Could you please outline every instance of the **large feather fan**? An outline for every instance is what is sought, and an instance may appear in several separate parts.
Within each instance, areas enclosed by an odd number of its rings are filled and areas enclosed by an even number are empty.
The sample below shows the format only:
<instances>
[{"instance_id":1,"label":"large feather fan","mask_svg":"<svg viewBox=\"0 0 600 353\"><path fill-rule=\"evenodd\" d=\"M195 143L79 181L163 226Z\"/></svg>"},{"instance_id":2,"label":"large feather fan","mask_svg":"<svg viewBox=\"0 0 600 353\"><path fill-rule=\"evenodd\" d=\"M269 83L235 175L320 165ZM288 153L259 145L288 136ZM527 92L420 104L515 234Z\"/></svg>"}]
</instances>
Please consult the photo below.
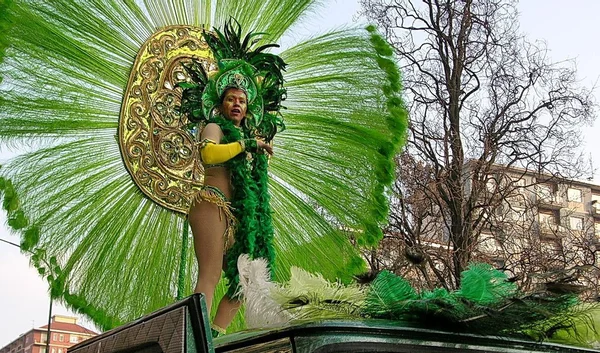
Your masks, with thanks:
<instances>
[{"instance_id":1,"label":"large feather fan","mask_svg":"<svg viewBox=\"0 0 600 353\"><path fill-rule=\"evenodd\" d=\"M312 0L273 0L257 1L151 0L129 1L105 0L0 0L0 144L21 153L0 168L0 190L10 227L22 236L23 249L35 254L31 261L51 283L51 295L94 320L99 327L106 330L168 305L176 299L178 288L190 295L196 267L184 216L163 208L141 194L124 167L115 137L124 90L135 58L142 44L159 28L179 24L220 29L230 17L236 18L245 31L265 32L265 41L275 42L318 3ZM354 229L359 244L373 245L378 241L387 213L386 187L393 180L393 156L404 141L407 119L400 95L400 77L389 46L371 27L330 32L299 43L279 54L288 65L284 78L287 89L285 119L287 130L275 138L275 156L270 163L270 186L277 253L276 279L287 278L291 265L318 270L328 279L350 277L365 265L339 228Z\"/></svg>"}]
</instances>

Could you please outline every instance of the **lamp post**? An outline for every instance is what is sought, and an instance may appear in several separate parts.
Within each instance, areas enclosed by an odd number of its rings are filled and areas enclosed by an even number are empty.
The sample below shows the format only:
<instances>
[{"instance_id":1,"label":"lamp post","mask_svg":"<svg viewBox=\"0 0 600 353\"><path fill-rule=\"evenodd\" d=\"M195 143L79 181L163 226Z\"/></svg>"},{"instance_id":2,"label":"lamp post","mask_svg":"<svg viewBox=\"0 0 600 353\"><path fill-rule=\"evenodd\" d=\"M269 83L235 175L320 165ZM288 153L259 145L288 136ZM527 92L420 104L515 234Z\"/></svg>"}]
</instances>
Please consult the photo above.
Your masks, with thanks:
<instances>
[{"instance_id":1,"label":"lamp post","mask_svg":"<svg viewBox=\"0 0 600 353\"><path fill-rule=\"evenodd\" d=\"M52 308L53 302L51 294L49 294L50 300L49 304L48 321L47 328L46 349L46 353L50 353L50 343L51 327ZM5 243L16 247L22 250L21 246L18 244L2 239L0 239L0 241Z\"/></svg>"}]
</instances>

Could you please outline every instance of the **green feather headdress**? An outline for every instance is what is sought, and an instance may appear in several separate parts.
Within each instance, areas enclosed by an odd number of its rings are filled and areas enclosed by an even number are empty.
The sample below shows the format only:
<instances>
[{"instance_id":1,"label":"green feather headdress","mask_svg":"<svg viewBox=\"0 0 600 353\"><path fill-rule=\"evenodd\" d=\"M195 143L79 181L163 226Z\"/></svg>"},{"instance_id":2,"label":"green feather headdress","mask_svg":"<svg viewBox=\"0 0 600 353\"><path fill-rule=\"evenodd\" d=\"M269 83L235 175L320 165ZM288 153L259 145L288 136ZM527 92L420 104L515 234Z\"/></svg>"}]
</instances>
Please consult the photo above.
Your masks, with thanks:
<instances>
[{"instance_id":1,"label":"green feather headdress","mask_svg":"<svg viewBox=\"0 0 600 353\"><path fill-rule=\"evenodd\" d=\"M224 27L223 32L214 27L213 33L204 32L203 36L218 63L218 72L210 78L201 62L195 61L185 66L190 76L191 82L184 82L179 84L183 89L181 111L189 116L191 121L204 123L213 117L225 91L229 88L237 88L242 90L246 93L248 101L248 116L246 122L257 135L267 141L271 141L277 132L285 130L280 112L286 93L283 76L286 64L278 55L262 52L268 48L280 47L276 44L267 44L254 48L260 42L259 33L250 32L243 38L241 27L237 21L230 20Z\"/></svg>"}]
</instances>

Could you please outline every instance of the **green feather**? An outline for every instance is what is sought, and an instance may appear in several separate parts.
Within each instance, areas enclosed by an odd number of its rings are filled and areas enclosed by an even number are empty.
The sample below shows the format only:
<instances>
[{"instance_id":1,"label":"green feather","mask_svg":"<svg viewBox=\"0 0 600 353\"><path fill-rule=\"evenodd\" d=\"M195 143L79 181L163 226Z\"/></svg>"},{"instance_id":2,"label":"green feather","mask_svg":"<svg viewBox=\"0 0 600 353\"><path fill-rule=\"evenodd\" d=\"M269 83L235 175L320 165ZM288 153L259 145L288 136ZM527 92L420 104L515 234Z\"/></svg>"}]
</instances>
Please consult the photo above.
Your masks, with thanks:
<instances>
[{"instance_id":1,"label":"green feather","mask_svg":"<svg viewBox=\"0 0 600 353\"><path fill-rule=\"evenodd\" d=\"M516 284L507 281L507 276L501 271L495 270L490 264L478 263L476 264L470 264L468 268L461 273L461 286L457 295L479 304L488 305L496 304L502 301L506 298L514 296L517 290Z\"/></svg>"},{"instance_id":2,"label":"green feather","mask_svg":"<svg viewBox=\"0 0 600 353\"><path fill-rule=\"evenodd\" d=\"M382 271L371 284L365 302L364 310L369 316L376 317L392 317L397 319L402 316L402 311L405 307L405 304L417 298L417 294L408 281L387 271Z\"/></svg>"},{"instance_id":3,"label":"green feather","mask_svg":"<svg viewBox=\"0 0 600 353\"><path fill-rule=\"evenodd\" d=\"M11 17L10 19L11 12L11 8L13 4L13 0L0 0L0 32L4 35L0 35L0 64L3 61L7 48L10 44L10 40L8 38L5 34L10 32L12 28ZM3 75L0 75L0 84L3 79Z\"/></svg>"}]
</instances>

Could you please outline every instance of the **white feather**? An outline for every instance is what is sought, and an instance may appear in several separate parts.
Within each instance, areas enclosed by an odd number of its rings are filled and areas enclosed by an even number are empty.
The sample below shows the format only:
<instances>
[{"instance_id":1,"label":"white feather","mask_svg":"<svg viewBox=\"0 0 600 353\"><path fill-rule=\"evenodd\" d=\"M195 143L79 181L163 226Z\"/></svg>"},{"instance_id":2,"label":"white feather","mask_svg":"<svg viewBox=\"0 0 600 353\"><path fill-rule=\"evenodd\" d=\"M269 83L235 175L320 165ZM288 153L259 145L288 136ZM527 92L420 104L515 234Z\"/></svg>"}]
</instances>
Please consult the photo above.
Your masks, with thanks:
<instances>
[{"instance_id":1,"label":"white feather","mask_svg":"<svg viewBox=\"0 0 600 353\"><path fill-rule=\"evenodd\" d=\"M282 309L282 308L271 296L272 289L278 285L270 280L270 276L266 260L259 258L252 261L247 254L242 254L238 259L239 283L245 305L245 319L248 328L268 328L284 326L290 322L291 318L290 314Z\"/></svg>"}]
</instances>

